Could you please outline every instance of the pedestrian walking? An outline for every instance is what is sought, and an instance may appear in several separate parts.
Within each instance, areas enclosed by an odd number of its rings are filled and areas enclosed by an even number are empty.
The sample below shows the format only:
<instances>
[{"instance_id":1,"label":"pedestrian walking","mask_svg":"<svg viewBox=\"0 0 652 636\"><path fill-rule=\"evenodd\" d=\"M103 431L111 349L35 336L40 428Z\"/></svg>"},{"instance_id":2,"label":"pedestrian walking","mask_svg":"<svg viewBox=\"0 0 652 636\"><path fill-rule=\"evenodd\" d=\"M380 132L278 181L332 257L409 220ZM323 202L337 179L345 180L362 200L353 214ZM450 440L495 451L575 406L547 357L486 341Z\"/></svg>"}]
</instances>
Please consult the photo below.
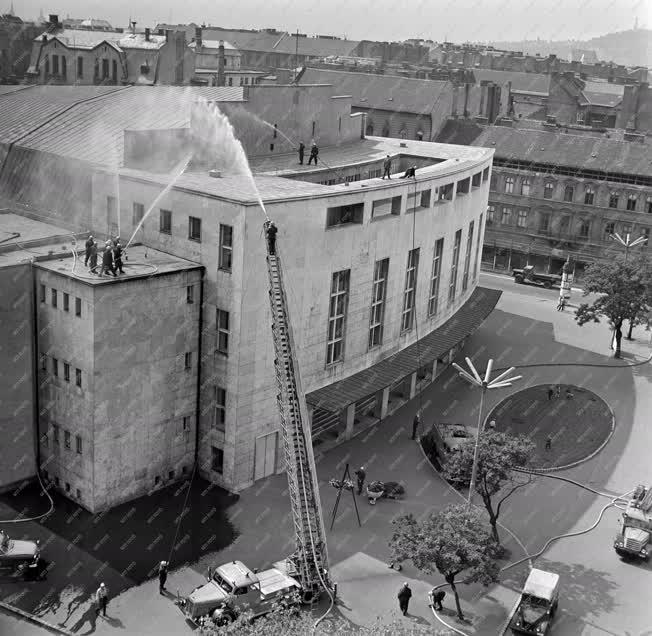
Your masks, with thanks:
<instances>
[{"instance_id":1,"label":"pedestrian walking","mask_svg":"<svg viewBox=\"0 0 652 636\"><path fill-rule=\"evenodd\" d=\"M90 249L94 242L93 236L89 234L89 236L85 243L85 258L84 265L87 266L89 261L90 255Z\"/></svg>"},{"instance_id":2,"label":"pedestrian walking","mask_svg":"<svg viewBox=\"0 0 652 636\"><path fill-rule=\"evenodd\" d=\"M159 592L162 594L165 590L165 586L167 578L168 572L168 563L165 561L161 561L159 565L158 573L159 583Z\"/></svg>"},{"instance_id":3,"label":"pedestrian walking","mask_svg":"<svg viewBox=\"0 0 652 636\"><path fill-rule=\"evenodd\" d=\"M311 147L308 165L311 165L311 161L312 163L313 159L316 166L318 162L318 158L319 150L316 144L315 145L314 141Z\"/></svg>"},{"instance_id":4,"label":"pedestrian walking","mask_svg":"<svg viewBox=\"0 0 652 636\"><path fill-rule=\"evenodd\" d=\"M100 276L110 271L116 278L116 273L114 259L114 251L112 246L111 241L107 241L105 245L105 249L103 253L102 266Z\"/></svg>"},{"instance_id":5,"label":"pedestrian walking","mask_svg":"<svg viewBox=\"0 0 652 636\"><path fill-rule=\"evenodd\" d=\"M97 275L98 255L98 251L97 244L94 240L92 244L88 249L87 254L90 272Z\"/></svg>"},{"instance_id":6,"label":"pedestrian walking","mask_svg":"<svg viewBox=\"0 0 652 636\"><path fill-rule=\"evenodd\" d=\"M551 387L549 387L548 392L548 399L549 401L553 399L555 392L553 388Z\"/></svg>"},{"instance_id":7,"label":"pedestrian walking","mask_svg":"<svg viewBox=\"0 0 652 636\"><path fill-rule=\"evenodd\" d=\"M99 616L100 610L106 618L106 613L108 602L108 591L103 581L96 592L96 614L98 614Z\"/></svg>"},{"instance_id":8,"label":"pedestrian walking","mask_svg":"<svg viewBox=\"0 0 652 636\"><path fill-rule=\"evenodd\" d=\"M361 496L364 483L366 477L366 473L363 465L357 470L355 471L355 475L357 480L358 494Z\"/></svg>"},{"instance_id":9,"label":"pedestrian walking","mask_svg":"<svg viewBox=\"0 0 652 636\"><path fill-rule=\"evenodd\" d=\"M115 269L121 273L124 274L122 258L123 251L124 251L118 236L118 238L113 248L114 254L114 259Z\"/></svg>"},{"instance_id":10,"label":"pedestrian walking","mask_svg":"<svg viewBox=\"0 0 652 636\"><path fill-rule=\"evenodd\" d=\"M388 154L384 160L383 163L383 174L382 179L385 179L386 176L389 179L391 179L391 158L389 154Z\"/></svg>"},{"instance_id":11,"label":"pedestrian walking","mask_svg":"<svg viewBox=\"0 0 652 636\"><path fill-rule=\"evenodd\" d=\"M566 300L564 297L560 297L557 308L558 311L564 311L565 306L566 304Z\"/></svg>"},{"instance_id":12,"label":"pedestrian walking","mask_svg":"<svg viewBox=\"0 0 652 636\"><path fill-rule=\"evenodd\" d=\"M299 165L303 165L305 149L305 144L301 141L299 144L298 150L299 158Z\"/></svg>"},{"instance_id":13,"label":"pedestrian walking","mask_svg":"<svg viewBox=\"0 0 652 636\"><path fill-rule=\"evenodd\" d=\"M420 409L415 415L413 421L412 430L412 434L411 439L415 441L416 437L417 431L420 424Z\"/></svg>"},{"instance_id":14,"label":"pedestrian walking","mask_svg":"<svg viewBox=\"0 0 652 636\"><path fill-rule=\"evenodd\" d=\"M552 439L550 435L548 435L546 439L545 445L545 449L546 451L551 450Z\"/></svg>"},{"instance_id":15,"label":"pedestrian walking","mask_svg":"<svg viewBox=\"0 0 652 636\"><path fill-rule=\"evenodd\" d=\"M405 582L399 591L397 596L399 601L399 607L404 616L407 615L409 603L412 593L407 582Z\"/></svg>"},{"instance_id":16,"label":"pedestrian walking","mask_svg":"<svg viewBox=\"0 0 652 636\"><path fill-rule=\"evenodd\" d=\"M435 610L439 610L439 611L443 610L442 602L446 595L445 591L441 590L436 590L434 587L429 594L430 599L431 603Z\"/></svg>"},{"instance_id":17,"label":"pedestrian walking","mask_svg":"<svg viewBox=\"0 0 652 636\"><path fill-rule=\"evenodd\" d=\"M275 255L275 248L277 229L274 223L270 221L267 227L267 234L269 254L271 255Z\"/></svg>"}]
</instances>

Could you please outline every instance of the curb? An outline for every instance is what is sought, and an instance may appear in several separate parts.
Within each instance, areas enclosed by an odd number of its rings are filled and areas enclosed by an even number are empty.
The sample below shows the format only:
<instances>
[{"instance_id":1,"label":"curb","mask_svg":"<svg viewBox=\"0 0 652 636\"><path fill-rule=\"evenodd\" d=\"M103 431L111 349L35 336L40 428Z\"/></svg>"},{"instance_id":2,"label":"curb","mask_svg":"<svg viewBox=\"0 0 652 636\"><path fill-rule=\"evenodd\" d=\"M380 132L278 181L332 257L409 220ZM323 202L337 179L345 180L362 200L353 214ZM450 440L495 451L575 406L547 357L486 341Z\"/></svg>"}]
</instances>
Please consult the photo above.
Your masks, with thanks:
<instances>
[{"instance_id":1,"label":"curb","mask_svg":"<svg viewBox=\"0 0 652 636\"><path fill-rule=\"evenodd\" d=\"M70 631L62 627L54 625L34 615L9 604L4 602L0 601L0 608L5 610L8 612L19 616L27 621L37 625L57 634L61 634L65 636L76 636Z\"/></svg>"}]
</instances>

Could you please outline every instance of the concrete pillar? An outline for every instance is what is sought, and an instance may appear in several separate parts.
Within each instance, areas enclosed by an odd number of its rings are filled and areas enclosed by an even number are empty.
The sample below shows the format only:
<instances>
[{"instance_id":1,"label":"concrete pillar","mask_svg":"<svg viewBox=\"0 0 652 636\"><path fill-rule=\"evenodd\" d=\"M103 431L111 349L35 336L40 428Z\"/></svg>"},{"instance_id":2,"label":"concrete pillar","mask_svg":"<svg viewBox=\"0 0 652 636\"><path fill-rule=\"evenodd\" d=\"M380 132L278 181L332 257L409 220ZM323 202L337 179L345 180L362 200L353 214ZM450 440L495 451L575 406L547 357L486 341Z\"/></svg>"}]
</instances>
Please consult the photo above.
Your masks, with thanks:
<instances>
[{"instance_id":1,"label":"concrete pillar","mask_svg":"<svg viewBox=\"0 0 652 636\"><path fill-rule=\"evenodd\" d=\"M354 402L348 406L343 413L346 425L344 439L351 439L353 432L355 418L355 414L356 406Z\"/></svg>"},{"instance_id":2,"label":"concrete pillar","mask_svg":"<svg viewBox=\"0 0 652 636\"><path fill-rule=\"evenodd\" d=\"M436 378L437 374L437 369L438 361L439 360L435 359L432 364L432 378L433 380Z\"/></svg>"},{"instance_id":3,"label":"concrete pillar","mask_svg":"<svg viewBox=\"0 0 652 636\"><path fill-rule=\"evenodd\" d=\"M390 388L389 386L377 392L376 397L376 407L375 412L376 416L380 419L384 419L387 415L388 406L389 398Z\"/></svg>"},{"instance_id":4,"label":"concrete pillar","mask_svg":"<svg viewBox=\"0 0 652 636\"><path fill-rule=\"evenodd\" d=\"M409 397L410 399L414 398L416 394L417 380L417 372L415 372L411 374L410 379L410 390Z\"/></svg>"}]
</instances>

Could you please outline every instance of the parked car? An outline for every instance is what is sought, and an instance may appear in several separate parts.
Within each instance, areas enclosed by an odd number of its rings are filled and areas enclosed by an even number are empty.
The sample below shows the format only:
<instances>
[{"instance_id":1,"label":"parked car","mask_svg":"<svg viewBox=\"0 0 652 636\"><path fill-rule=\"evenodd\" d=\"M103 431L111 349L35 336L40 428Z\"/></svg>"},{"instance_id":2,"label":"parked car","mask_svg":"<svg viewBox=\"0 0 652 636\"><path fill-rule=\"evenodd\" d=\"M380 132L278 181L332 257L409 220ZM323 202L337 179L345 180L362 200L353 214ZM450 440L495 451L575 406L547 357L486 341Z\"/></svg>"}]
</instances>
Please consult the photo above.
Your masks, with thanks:
<instances>
[{"instance_id":1,"label":"parked car","mask_svg":"<svg viewBox=\"0 0 652 636\"><path fill-rule=\"evenodd\" d=\"M535 272L534 266L529 265L521 269L513 269L512 274L516 283L522 284L527 283L542 285L544 288L549 289L556 285L558 287L561 283L561 276L553 274L546 274L539 272Z\"/></svg>"},{"instance_id":2,"label":"parked car","mask_svg":"<svg viewBox=\"0 0 652 636\"><path fill-rule=\"evenodd\" d=\"M0 572L12 575L19 575L27 577L36 573L41 559L39 541L21 540L11 539L6 532L0 530Z\"/></svg>"}]
</instances>

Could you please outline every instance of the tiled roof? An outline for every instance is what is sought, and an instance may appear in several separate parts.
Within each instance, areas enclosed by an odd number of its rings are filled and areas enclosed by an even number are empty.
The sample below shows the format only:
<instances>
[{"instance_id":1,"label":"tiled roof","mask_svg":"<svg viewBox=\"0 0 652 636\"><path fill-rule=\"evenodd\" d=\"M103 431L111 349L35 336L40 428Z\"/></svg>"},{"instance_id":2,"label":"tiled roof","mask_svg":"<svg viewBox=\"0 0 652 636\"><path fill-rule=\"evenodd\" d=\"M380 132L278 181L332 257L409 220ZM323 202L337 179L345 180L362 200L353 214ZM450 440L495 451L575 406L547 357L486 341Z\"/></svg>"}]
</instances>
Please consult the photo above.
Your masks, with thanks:
<instances>
[{"instance_id":1,"label":"tiled roof","mask_svg":"<svg viewBox=\"0 0 652 636\"><path fill-rule=\"evenodd\" d=\"M624 95L624 85L612 83L605 81L588 80L584 80L585 87L584 91L606 94L612 94L621 97Z\"/></svg>"},{"instance_id":2,"label":"tiled roof","mask_svg":"<svg viewBox=\"0 0 652 636\"><path fill-rule=\"evenodd\" d=\"M618 106L622 102L622 97L612 93L591 92L584 89L581 94L584 99L579 102L597 106L612 107Z\"/></svg>"},{"instance_id":3,"label":"tiled roof","mask_svg":"<svg viewBox=\"0 0 652 636\"><path fill-rule=\"evenodd\" d=\"M299 80L301 84L332 84L339 95L352 95L354 106L367 109L379 109L418 114L430 114L444 93L450 89L450 83L445 81L426 80L374 74L306 68Z\"/></svg>"},{"instance_id":4,"label":"tiled roof","mask_svg":"<svg viewBox=\"0 0 652 636\"><path fill-rule=\"evenodd\" d=\"M45 34L48 41L56 39L69 48L88 49L92 49L99 45L103 42L107 42L113 46L117 46L117 41L124 37L124 33L101 31L74 29L65 29L52 33L45 32L34 40L39 43Z\"/></svg>"},{"instance_id":5,"label":"tiled roof","mask_svg":"<svg viewBox=\"0 0 652 636\"><path fill-rule=\"evenodd\" d=\"M503 159L562 166L573 168L642 176L647 177L652 176L652 156L648 145L635 142L619 141L611 138L580 135L569 133L522 129L518 129L502 126L479 126L470 122L449 120L438 137L439 142L495 148L495 159Z\"/></svg>"},{"instance_id":6,"label":"tiled roof","mask_svg":"<svg viewBox=\"0 0 652 636\"><path fill-rule=\"evenodd\" d=\"M5 131L4 119L10 125L18 132L29 133L19 144L23 147L72 158L102 166L116 167L122 163L123 149L123 130L128 129L151 129L189 127L191 96L198 95L210 101L243 101L243 87L206 87L138 86L123 88L99 89L94 87L40 86L27 91L0 97L0 131ZM19 100L22 94L27 95L36 92L34 99L29 102ZM93 91L102 96L91 101L83 101L84 95L93 95ZM61 107L56 99L62 95L68 98ZM14 96L14 104L2 105ZM13 119L9 111L15 110Z\"/></svg>"},{"instance_id":7,"label":"tiled roof","mask_svg":"<svg viewBox=\"0 0 652 636\"><path fill-rule=\"evenodd\" d=\"M122 87L78 86L32 86L23 90L0 93L0 143L12 143L47 122L76 104L121 90Z\"/></svg>"},{"instance_id":8,"label":"tiled roof","mask_svg":"<svg viewBox=\"0 0 652 636\"><path fill-rule=\"evenodd\" d=\"M0 84L0 96L8 93L12 93L19 90L23 90L30 87L27 85L8 85Z\"/></svg>"},{"instance_id":9,"label":"tiled roof","mask_svg":"<svg viewBox=\"0 0 652 636\"><path fill-rule=\"evenodd\" d=\"M503 291L477 287L469 299L448 321L413 344L373 366L337 382L307 394L306 401L314 407L334 412L338 412L349 405L401 380L425 365L440 357L477 329L494 309Z\"/></svg>"},{"instance_id":10,"label":"tiled roof","mask_svg":"<svg viewBox=\"0 0 652 636\"><path fill-rule=\"evenodd\" d=\"M472 69L477 83L483 80L491 81L503 85L510 81L512 82L512 90L530 92L542 94L548 94L550 79L548 75L535 73L505 71L485 69Z\"/></svg>"},{"instance_id":11,"label":"tiled roof","mask_svg":"<svg viewBox=\"0 0 652 636\"><path fill-rule=\"evenodd\" d=\"M202 37L202 48L218 50L220 45L221 40L207 40ZM237 51L237 48L228 42L222 40L225 50L233 50ZM194 49L196 47L196 43L192 42L189 46Z\"/></svg>"}]
</instances>

